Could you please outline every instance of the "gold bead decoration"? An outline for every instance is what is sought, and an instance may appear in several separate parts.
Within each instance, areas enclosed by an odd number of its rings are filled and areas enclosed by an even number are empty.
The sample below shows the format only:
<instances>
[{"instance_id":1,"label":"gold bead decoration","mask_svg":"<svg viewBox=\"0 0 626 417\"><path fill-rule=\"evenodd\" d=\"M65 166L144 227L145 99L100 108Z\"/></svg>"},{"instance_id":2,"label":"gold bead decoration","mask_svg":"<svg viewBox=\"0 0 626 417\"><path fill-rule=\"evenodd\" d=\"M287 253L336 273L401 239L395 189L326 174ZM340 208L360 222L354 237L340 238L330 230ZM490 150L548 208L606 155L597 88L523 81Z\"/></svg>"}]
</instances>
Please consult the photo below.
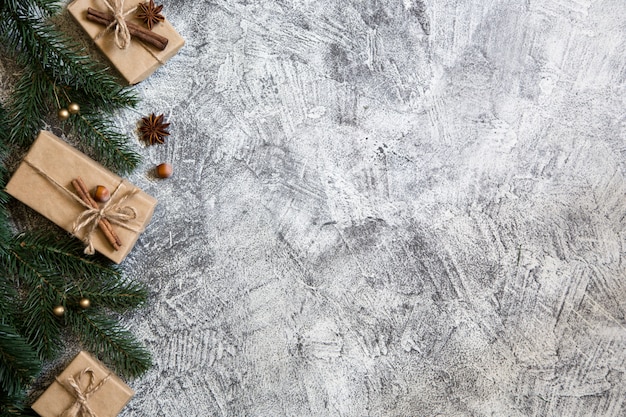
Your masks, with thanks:
<instances>
[{"instance_id":1,"label":"gold bead decoration","mask_svg":"<svg viewBox=\"0 0 626 417\"><path fill-rule=\"evenodd\" d=\"M70 114L78 114L80 111L80 107L78 103L73 102L68 105L68 108L67 108Z\"/></svg>"},{"instance_id":2,"label":"gold bead decoration","mask_svg":"<svg viewBox=\"0 0 626 417\"><path fill-rule=\"evenodd\" d=\"M62 317L65 313L65 308L61 305L54 307L53 310L52 309L54 315L58 317Z\"/></svg>"},{"instance_id":3,"label":"gold bead decoration","mask_svg":"<svg viewBox=\"0 0 626 417\"><path fill-rule=\"evenodd\" d=\"M64 108L63 108L58 111L57 115L59 119L59 120L63 121L68 119L70 117L70 113L68 109Z\"/></svg>"},{"instance_id":4,"label":"gold bead decoration","mask_svg":"<svg viewBox=\"0 0 626 417\"><path fill-rule=\"evenodd\" d=\"M79 301L79 306L84 309L86 309L90 307L91 305L90 300L87 298L81 298Z\"/></svg>"}]
</instances>

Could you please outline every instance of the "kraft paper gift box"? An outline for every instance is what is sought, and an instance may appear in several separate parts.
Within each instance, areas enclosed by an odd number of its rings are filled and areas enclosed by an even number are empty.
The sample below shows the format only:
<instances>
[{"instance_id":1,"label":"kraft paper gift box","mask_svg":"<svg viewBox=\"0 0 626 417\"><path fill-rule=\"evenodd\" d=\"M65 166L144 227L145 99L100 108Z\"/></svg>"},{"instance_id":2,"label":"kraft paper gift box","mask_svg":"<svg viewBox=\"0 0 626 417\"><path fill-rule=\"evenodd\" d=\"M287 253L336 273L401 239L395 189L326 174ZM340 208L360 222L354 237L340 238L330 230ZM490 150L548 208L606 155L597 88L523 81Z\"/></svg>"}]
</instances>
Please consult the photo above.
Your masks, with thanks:
<instances>
[{"instance_id":1,"label":"kraft paper gift box","mask_svg":"<svg viewBox=\"0 0 626 417\"><path fill-rule=\"evenodd\" d=\"M30 149L6 186L6 192L72 234L78 217L87 209L67 193L76 193L71 181L80 177L90 191L98 185L106 186L112 196L108 203L118 211L134 211L134 218L125 222L124 226L111 223L112 227L122 242L121 248L115 250L98 227L90 234L94 249L115 262L120 263L132 249L140 234L151 219L157 200L108 170L48 131L41 131ZM83 241L87 234L86 227L74 234Z\"/></svg>"},{"instance_id":2,"label":"kraft paper gift box","mask_svg":"<svg viewBox=\"0 0 626 417\"><path fill-rule=\"evenodd\" d=\"M184 40L167 20L160 22L152 27L153 32L168 39L167 47L161 51L133 37L127 49L120 49L115 43L114 28L111 28L104 33L106 26L87 20L87 8L92 8L102 12L109 12L103 0L75 0L68 5L68 10L82 28L95 42L98 47L129 84L135 84L145 79L180 50L184 44ZM144 23L134 16L134 11L142 0L125 0L124 5L124 11L131 11L124 20L143 27Z\"/></svg>"},{"instance_id":3,"label":"kraft paper gift box","mask_svg":"<svg viewBox=\"0 0 626 417\"><path fill-rule=\"evenodd\" d=\"M86 404L98 417L114 417L118 415L134 394L133 390L129 387L118 377L112 373L100 362L82 350L66 368L35 402L31 408L42 417L57 417L63 414L66 410L71 409L70 415L75 411L77 416L81 416L80 404L77 400L77 388L87 397Z\"/></svg>"}]
</instances>

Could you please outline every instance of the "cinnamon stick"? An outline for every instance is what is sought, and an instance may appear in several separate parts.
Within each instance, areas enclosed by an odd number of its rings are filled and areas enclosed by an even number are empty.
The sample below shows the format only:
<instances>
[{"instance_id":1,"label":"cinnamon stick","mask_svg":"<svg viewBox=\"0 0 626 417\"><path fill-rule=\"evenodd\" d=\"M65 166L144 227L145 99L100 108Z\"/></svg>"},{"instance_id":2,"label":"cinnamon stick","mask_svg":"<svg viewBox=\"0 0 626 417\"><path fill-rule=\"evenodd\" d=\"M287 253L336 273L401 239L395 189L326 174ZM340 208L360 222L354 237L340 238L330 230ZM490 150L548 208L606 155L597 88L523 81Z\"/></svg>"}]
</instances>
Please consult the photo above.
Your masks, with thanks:
<instances>
[{"instance_id":1,"label":"cinnamon stick","mask_svg":"<svg viewBox=\"0 0 626 417\"><path fill-rule=\"evenodd\" d=\"M99 219L98 225L108 241L115 250L119 250L122 244L119 238L113 229L110 223L107 219ZM89 191L84 182L79 176L77 179L72 180L72 184L80 198L87 204L93 208L98 208L98 204L93 199L89 193Z\"/></svg>"},{"instance_id":2,"label":"cinnamon stick","mask_svg":"<svg viewBox=\"0 0 626 417\"><path fill-rule=\"evenodd\" d=\"M131 35L141 40L146 43L151 45L160 50L163 50L167 47L168 39L140 26L130 22L125 22ZM87 10L86 19L102 25L107 26L115 21L114 17L110 14L96 10L90 7Z\"/></svg>"},{"instance_id":3,"label":"cinnamon stick","mask_svg":"<svg viewBox=\"0 0 626 417\"><path fill-rule=\"evenodd\" d=\"M77 183L81 188L82 193L85 195L89 205L93 208L99 208L98 204L93 198L90 193L88 188L82 179L83 178L77 177ZM104 218L103 221L104 225L108 230L110 234L114 239L117 245L121 247L122 243L118 236L115 232L110 223L108 219Z\"/></svg>"}]
</instances>

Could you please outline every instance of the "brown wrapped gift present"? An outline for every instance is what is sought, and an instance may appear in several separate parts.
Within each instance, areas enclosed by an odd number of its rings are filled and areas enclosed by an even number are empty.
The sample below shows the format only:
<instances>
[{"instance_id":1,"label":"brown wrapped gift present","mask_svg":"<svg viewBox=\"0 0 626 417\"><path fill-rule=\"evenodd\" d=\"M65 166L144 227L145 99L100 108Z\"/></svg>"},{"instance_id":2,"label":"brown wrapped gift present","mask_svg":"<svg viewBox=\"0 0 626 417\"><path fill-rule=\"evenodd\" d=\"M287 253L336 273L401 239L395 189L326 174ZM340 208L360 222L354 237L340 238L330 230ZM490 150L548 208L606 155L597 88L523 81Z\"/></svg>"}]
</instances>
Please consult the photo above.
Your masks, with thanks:
<instances>
[{"instance_id":1,"label":"brown wrapped gift present","mask_svg":"<svg viewBox=\"0 0 626 417\"><path fill-rule=\"evenodd\" d=\"M127 49L121 49L116 43L115 27L108 27L88 19L88 8L92 9L97 13L111 14L107 4L115 5L116 0L75 0L67 6L70 13L103 53L129 84L135 84L145 79L150 75L160 66L177 53L184 44L184 40L167 20L155 24L150 31L144 28L144 23L135 16L135 11L142 0L127 0L122 2L124 19L130 26L135 25L144 33L159 35L167 39L167 46L162 50L150 45L133 35Z\"/></svg>"},{"instance_id":2,"label":"brown wrapped gift present","mask_svg":"<svg viewBox=\"0 0 626 417\"><path fill-rule=\"evenodd\" d=\"M13 175L5 188L8 193L85 242L88 249L92 247L116 263L120 263L130 251L141 233L151 218L157 201L153 198L89 158L48 131L41 131L36 140L22 162ZM72 182L80 177L89 191L102 184L110 191L111 197L108 202L90 207L82 201L74 187ZM103 218L110 222L109 226L118 237L121 246L116 250L109 240L100 224Z\"/></svg>"},{"instance_id":3,"label":"brown wrapped gift present","mask_svg":"<svg viewBox=\"0 0 626 417\"><path fill-rule=\"evenodd\" d=\"M118 415L134 394L133 390L124 383L120 378L113 374L101 363L82 350L67 367L35 402L32 406L33 410L43 417L73 416L94 415L100 417L113 417ZM87 413L89 409L92 414Z\"/></svg>"}]
</instances>

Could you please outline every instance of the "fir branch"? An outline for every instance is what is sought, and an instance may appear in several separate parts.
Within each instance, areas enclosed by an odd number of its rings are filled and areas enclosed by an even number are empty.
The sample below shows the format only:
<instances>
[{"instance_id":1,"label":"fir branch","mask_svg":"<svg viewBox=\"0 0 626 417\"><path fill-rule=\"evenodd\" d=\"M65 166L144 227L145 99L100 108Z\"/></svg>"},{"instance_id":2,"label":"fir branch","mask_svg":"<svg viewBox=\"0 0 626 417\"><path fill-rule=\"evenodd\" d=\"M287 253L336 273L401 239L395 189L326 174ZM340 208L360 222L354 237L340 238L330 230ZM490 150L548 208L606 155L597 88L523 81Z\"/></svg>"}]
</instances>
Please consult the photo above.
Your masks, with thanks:
<instances>
[{"instance_id":1,"label":"fir branch","mask_svg":"<svg viewBox=\"0 0 626 417\"><path fill-rule=\"evenodd\" d=\"M52 265L56 266L58 274L72 280L73 285L67 289L67 296L76 299L85 297L91 300L93 306L100 306L120 312L142 305L147 299L147 290L142 284L122 277L119 267L100 256L84 256L84 244L77 239L67 235L60 237L56 234L48 232L31 232L20 234L13 239L12 247L18 246L28 253L36 253L38 261L43 265Z\"/></svg>"},{"instance_id":2,"label":"fir branch","mask_svg":"<svg viewBox=\"0 0 626 417\"><path fill-rule=\"evenodd\" d=\"M122 107L134 107L138 102L137 94L130 88L121 86L114 77L108 74L105 69L94 62L75 41L60 33L54 26L47 24L19 6L10 10L0 26L0 36L4 37L6 42L16 53L17 60L24 65L41 65L44 71L50 74L56 85L72 86L74 90L81 91L87 97L89 102L103 111L109 111Z\"/></svg>"},{"instance_id":3,"label":"fir branch","mask_svg":"<svg viewBox=\"0 0 626 417\"><path fill-rule=\"evenodd\" d=\"M11 233L9 225L9 216L6 207L8 200L8 196L4 190L8 177L8 173L5 167L5 163L8 153L8 149L6 145L8 141L8 130L4 129L0 129L0 252L6 250L6 245L9 240ZM7 112L0 103L0 126L7 126L8 122Z\"/></svg>"},{"instance_id":4,"label":"fir branch","mask_svg":"<svg viewBox=\"0 0 626 417\"><path fill-rule=\"evenodd\" d=\"M44 74L39 71L30 69L25 71L18 81L11 97L11 103L8 118L8 123L11 128L9 136L10 142L22 145L28 145L34 140L36 133L43 124L44 117L48 113L47 109L54 94L53 86L48 81Z\"/></svg>"},{"instance_id":5,"label":"fir branch","mask_svg":"<svg viewBox=\"0 0 626 417\"><path fill-rule=\"evenodd\" d=\"M67 295L70 285L55 270L55 265L46 265L39 261L37 252L32 252L18 245L13 245L1 259L8 278L12 279L25 295L16 321L19 325L18 329L42 359L53 357L60 350L60 336L61 322L52 312L54 307L58 305L65 305Z\"/></svg>"},{"instance_id":6,"label":"fir branch","mask_svg":"<svg viewBox=\"0 0 626 417\"><path fill-rule=\"evenodd\" d=\"M20 248L27 253L37 254L38 262L44 265L53 265L60 276L73 277L81 277L87 280L121 280L121 271L118 267L98 256L85 257L84 252L84 244L79 240L66 234L61 235L51 232L32 231L19 234L12 239L11 247Z\"/></svg>"},{"instance_id":7,"label":"fir branch","mask_svg":"<svg viewBox=\"0 0 626 417\"><path fill-rule=\"evenodd\" d=\"M18 309L18 302L17 304L18 294L16 288L7 277L7 271L2 262L0 262L0 287L0 323L4 323L14 325L16 321L15 316ZM5 257L8 256L4 250L1 253L0 261Z\"/></svg>"},{"instance_id":8,"label":"fir branch","mask_svg":"<svg viewBox=\"0 0 626 417\"><path fill-rule=\"evenodd\" d=\"M152 363L151 356L144 346L127 330L122 327L114 320L90 310L70 311L67 315L69 324L79 337L83 347L100 357L118 373L128 377L136 377L145 373L150 367Z\"/></svg>"},{"instance_id":9,"label":"fir branch","mask_svg":"<svg viewBox=\"0 0 626 417\"><path fill-rule=\"evenodd\" d=\"M98 158L108 167L122 173L131 172L139 162L139 157L127 144L127 138L113 130L111 120L101 121L102 115L120 107L134 106L138 100L134 90L122 87L101 68L97 67L87 55L83 55L75 42L58 33L53 27L32 16L30 11L20 2L13 2L5 4L6 11L0 15L0 38L16 51L16 55L27 68L17 85L13 95L10 114L11 142L26 145L31 143L50 107L57 108L69 104L70 100L85 102L83 116L72 117L73 131L84 135Z\"/></svg>"},{"instance_id":10,"label":"fir branch","mask_svg":"<svg viewBox=\"0 0 626 417\"><path fill-rule=\"evenodd\" d=\"M57 305L69 306L84 296L91 300L94 305L121 311L143 304L147 297L147 291L143 285L123 278L118 269L107 261L97 258L89 259L82 256L83 245L78 240L68 237L64 239L59 238L50 233L23 233L13 239L10 246L10 256L6 257L5 263L10 274L18 276L24 281L21 286L30 290L24 304L22 321L26 323L23 332L34 345L42 357L47 357L56 351L53 345L58 338L59 319L52 315L52 309Z\"/></svg>"},{"instance_id":11,"label":"fir branch","mask_svg":"<svg viewBox=\"0 0 626 417\"><path fill-rule=\"evenodd\" d=\"M91 300L93 306L97 307L102 306L118 312L125 312L132 308L140 307L146 302L148 291L142 284L128 279L122 279L118 281L97 282L93 281L84 281L78 284L82 296Z\"/></svg>"},{"instance_id":12,"label":"fir branch","mask_svg":"<svg viewBox=\"0 0 626 417\"><path fill-rule=\"evenodd\" d=\"M51 359L60 351L62 346L60 337L61 331L61 320L55 316L52 311L57 304L56 294L44 285L40 285L31 289L27 297L23 302L24 305L21 314L21 319L19 331L26 337L29 343L35 350L41 359Z\"/></svg>"},{"instance_id":13,"label":"fir branch","mask_svg":"<svg viewBox=\"0 0 626 417\"><path fill-rule=\"evenodd\" d=\"M30 69L25 72L18 82L12 95L12 101L9 114L9 123L12 127L9 141L23 145L29 145L34 139L42 123L50 103L56 101L54 87L41 71ZM128 138L114 130L110 120L102 120L103 114L96 110L92 113L87 105L87 111L70 119L72 131L81 138L97 159L104 165L120 173L129 173L139 164L141 158L128 144Z\"/></svg>"},{"instance_id":14,"label":"fir branch","mask_svg":"<svg viewBox=\"0 0 626 417\"><path fill-rule=\"evenodd\" d=\"M35 5L37 6L40 12L44 16L51 17L58 14L61 10L63 4L58 0L33 0Z\"/></svg>"},{"instance_id":15,"label":"fir branch","mask_svg":"<svg viewBox=\"0 0 626 417\"><path fill-rule=\"evenodd\" d=\"M131 171L140 163L141 159L139 155L128 145L128 137L117 132L110 127L110 122L106 120L102 120L103 116L102 114L84 112L77 117L73 118L72 130L75 135L81 138L83 143L88 146L96 158L104 165L112 169L122 173L127 173Z\"/></svg>"},{"instance_id":16,"label":"fir branch","mask_svg":"<svg viewBox=\"0 0 626 417\"><path fill-rule=\"evenodd\" d=\"M19 395L27 384L29 384L38 373L41 365L35 353L27 342L17 331L13 326L0 322L0 389L5 392L7 396L14 396Z\"/></svg>"},{"instance_id":17,"label":"fir branch","mask_svg":"<svg viewBox=\"0 0 626 417\"><path fill-rule=\"evenodd\" d=\"M9 395L7 392L0 390L0 417L20 417L33 416L30 412L26 411L27 408L25 404L26 400L25 394Z\"/></svg>"},{"instance_id":18,"label":"fir branch","mask_svg":"<svg viewBox=\"0 0 626 417\"><path fill-rule=\"evenodd\" d=\"M61 9L61 3L57 0L32 0L32 2L28 3L21 0L3 0L3 3L0 3L0 10L4 9L9 10L16 10L19 8L30 10L34 14L48 17L56 15Z\"/></svg>"},{"instance_id":19,"label":"fir branch","mask_svg":"<svg viewBox=\"0 0 626 417\"><path fill-rule=\"evenodd\" d=\"M65 281L61 275L56 271L56 265L42 262L38 253L29 250L20 244L14 241L7 251L8 253L0 259L6 271L8 279L13 279L18 286L27 286L31 288L40 287L44 287L52 292L56 301L59 302L65 299L65 294L67 289Z\"/></svg>"}]
</instances>

